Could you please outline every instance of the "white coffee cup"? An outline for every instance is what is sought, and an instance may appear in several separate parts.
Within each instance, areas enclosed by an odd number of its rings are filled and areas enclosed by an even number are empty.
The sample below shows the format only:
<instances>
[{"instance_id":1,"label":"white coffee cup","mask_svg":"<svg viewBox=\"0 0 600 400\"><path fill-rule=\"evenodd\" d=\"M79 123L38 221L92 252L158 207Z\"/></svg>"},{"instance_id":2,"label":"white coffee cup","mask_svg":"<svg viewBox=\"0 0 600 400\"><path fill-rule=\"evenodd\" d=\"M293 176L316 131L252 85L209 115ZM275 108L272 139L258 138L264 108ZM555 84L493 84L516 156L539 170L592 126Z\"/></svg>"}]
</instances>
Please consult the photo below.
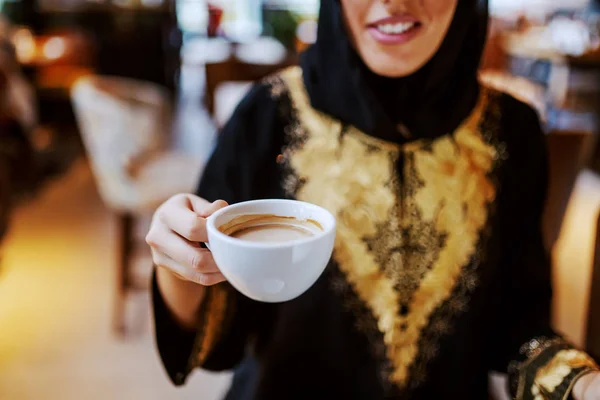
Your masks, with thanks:
<instances>
[{"instance_id":1,"label":"white coffee cup","mask_svg":"<svg viewBox=\"0 0 600 400\"><path fill-rule=\"evenodd\" d=\"M273 303L292 300L307 291L316 281L323 272L331 257L335 241L336 223L334 216L328 211L318 206L300 201L271 199L245 202L231 205L220 210L207 219L208 246L212 253L216 263L222 273L233 287L246 296L257 301ZM311 236L295 240L280 242L258 242L239 239L223 234L219 228L237 217L252 215L272 215L282 217L292 217L299 220L314 220L322 227Z\"/></svg>"}]
</instances>

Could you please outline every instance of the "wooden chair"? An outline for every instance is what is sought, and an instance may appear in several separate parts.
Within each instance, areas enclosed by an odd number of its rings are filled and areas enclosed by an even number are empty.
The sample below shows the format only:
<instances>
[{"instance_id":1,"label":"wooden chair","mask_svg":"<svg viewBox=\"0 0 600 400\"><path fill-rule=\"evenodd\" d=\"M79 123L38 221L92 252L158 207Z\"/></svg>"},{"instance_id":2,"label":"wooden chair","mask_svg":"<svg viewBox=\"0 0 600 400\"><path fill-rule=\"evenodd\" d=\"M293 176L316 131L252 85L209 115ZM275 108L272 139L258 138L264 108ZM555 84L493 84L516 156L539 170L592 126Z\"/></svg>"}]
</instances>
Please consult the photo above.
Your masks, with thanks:
<instances>
[{"instance_id":1,"label":"wooden chair","mask_svg":"<svg viewBox=\"0 0 600 400\"><path fill-rule=\"evenodd\" d=\"M600 211L599 209L596 235L595 250L592 273L592 282L590 295L588 324L587 333L587 345L588 351L596 360L600 362Z\"/></svg>"},{"instance_id":2,"label":"wooden chair","mask_svg":"<svg viewBox=\"0 0 600 400\"><path fill-rule=\"evenodd\" d=\"M241 45L232 43L232 55L222 62L208 63L205 66L206 82L205 105L210 115L215 117L216 109L216 97L220 86L226 83L235 83L239 84L241 94L236 97L245 94L246 83L252 83L289 66L297 64L297 55L288 52L281 60L273 63L259 63L253 60L246 61L242 58L236 56L236 50L239 50ZM217 125L222 125L224 117L217 121Z\"/></svg>"},{"instance_id":3,"label":"wooden chair","mask_svg":"<svg viewBox=\"0 0 600 400\"><path fill-rule=\"evenodd\" d=\"M100 195L106 206L118 216L119 251L113 328L118 335L123 336L129 331L126 319L127 296L130 292L147 289L152 268L151 259L146 263L135 263L134 254L138 243L147 251L145 243L136 242L134 235L135 222L151 214L155 208L174 194L193 191L201 172L201 161L173 151L169 150L170 112L168 92L158 85L128 79L95 76L79 80L72 90L72 98L79 127Z\"/></svg>"},{"instance_id":4,"label":"wooden chair","mask_svg":"<svg viewBox=\"0 0 600 400\"><path fill-rule=\"evenodd\" d=\"M544 230L546 247L551 250L558 240L567 208L575 183L580 173L589 161L589 153L596 140L595 135L590 132L569 131L556 129L549 132L547 136L547 143L549 162L549 178L548 193L544 218Z\"/></svg>"}]
</instances>

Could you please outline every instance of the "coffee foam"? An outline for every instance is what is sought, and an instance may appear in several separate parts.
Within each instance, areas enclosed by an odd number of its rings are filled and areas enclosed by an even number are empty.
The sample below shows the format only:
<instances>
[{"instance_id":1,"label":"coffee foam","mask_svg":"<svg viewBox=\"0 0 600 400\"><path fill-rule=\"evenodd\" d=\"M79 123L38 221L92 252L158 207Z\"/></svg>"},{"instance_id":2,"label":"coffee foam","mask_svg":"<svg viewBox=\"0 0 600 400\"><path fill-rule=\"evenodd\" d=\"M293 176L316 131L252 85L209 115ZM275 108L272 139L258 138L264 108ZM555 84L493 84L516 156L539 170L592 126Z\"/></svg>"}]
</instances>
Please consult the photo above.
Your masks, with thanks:
<instances>
[{"instance_id":1,"label":"coffee foam","mask_svg":"<svg viewBox=\"0 0 600 400\"><path fill-rule=\"evenodd\" d=\"M220 232L232 237L243 240L259 242L283 242L296 240L310 237L322 231L322 226L316 221L308 219L303 220L292 217L287 217L265 214L255 214L251 215L245 215L235 218L231 221L219 227Z\"/></svg>"}]
</instances>

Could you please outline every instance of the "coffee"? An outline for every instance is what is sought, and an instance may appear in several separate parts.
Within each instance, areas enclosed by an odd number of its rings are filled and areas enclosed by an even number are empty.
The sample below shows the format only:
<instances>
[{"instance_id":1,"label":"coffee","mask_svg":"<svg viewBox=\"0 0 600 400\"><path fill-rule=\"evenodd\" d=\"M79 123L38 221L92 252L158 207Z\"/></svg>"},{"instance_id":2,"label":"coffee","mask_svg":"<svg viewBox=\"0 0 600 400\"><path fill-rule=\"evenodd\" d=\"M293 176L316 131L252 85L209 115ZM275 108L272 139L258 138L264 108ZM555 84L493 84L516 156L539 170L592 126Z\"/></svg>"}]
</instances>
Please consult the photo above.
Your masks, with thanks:
<instances>
[{"instance_id":1,"label":"coffee","mask_svg":"<svg viewBox=\"0 0 600 400\"><path fill-rule=\"evenodd\" d=\"M322 226L316 221L308 219L303 220L292 217L287 217L265 214L253 214L240 216L219 227L219 231L231 237L243 240L257 242L281 242L292 241L313 236L319 232L323 231Z\"/></svg>"}]
</instances>

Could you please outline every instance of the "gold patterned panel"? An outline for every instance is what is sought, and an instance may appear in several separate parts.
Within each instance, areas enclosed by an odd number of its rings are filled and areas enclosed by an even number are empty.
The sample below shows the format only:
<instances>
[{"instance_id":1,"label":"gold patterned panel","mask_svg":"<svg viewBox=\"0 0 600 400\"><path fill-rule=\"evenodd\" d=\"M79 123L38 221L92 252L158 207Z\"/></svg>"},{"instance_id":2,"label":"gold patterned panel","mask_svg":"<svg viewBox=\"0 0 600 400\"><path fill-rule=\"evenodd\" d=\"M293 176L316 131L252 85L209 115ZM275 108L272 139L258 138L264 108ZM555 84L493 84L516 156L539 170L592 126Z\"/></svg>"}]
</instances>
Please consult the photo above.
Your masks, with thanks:
<instances>
[{"instance_id":1,"label":"gold patterned panel","mask_svg":"<svg viewBox=\"0 0 600 400\"><path fill-rule=\"evenodd\" d=\"M544 366L537 371L535 379L535 383L532 389L535 400L544 400L542 393L553 393L564 380L571 374L573 370L590 368L597 369L595 362L586 354L578 350L571 349L560 351Z\"/></svg>"},{"instance_id":2,"label":"gold patterned panel","mask_svg":"<svg viewBox=\"0 0 600 400\"><path fill-rule=\"evenodd\" d=\"M422 330L426 327L433 312L451 298L452 292L477 248L481 232L487 222L489 205L495 198L496 188L488 177L498 156L494 147L485 141L478 130L480 119L487 105L487 91L483 95L472 116L453 134L429 142L417 141L403 147L368 136L351 127L343 130L340 123L311 108L302 81L302 72L298 67L283 71L281 77L287 86L299 124L290 131L299 135L301 144L292 146L283 152L284 163L292 169L293 179L303 183L289 187L296 198L323 206L337 216L338 227L334 258L356 293L372 312L383 335L388 359L392 365L390 380L402 388L407 382L411 365L417 356ZM396 172L396 165L400 156L406 160L401 185ZM413 277L414 285L403 285L408 275ZM428 258L418 254L434 254ZM436 321L443 326L446 321Z\"/></svg>"},{"instance_id":3,"label":"gold patterned panel","mask_svg":"<svg viewBox=\"0 0 600 400\"><path fill-rule=\"evenodd\" d=\"M199 326L189 367L190 372L194 367L202 367L220 339L224 326L230 292L225 285L222 284L206 288L206 293L200 313L201 326Z\"/></svg>"}]
</instances>

